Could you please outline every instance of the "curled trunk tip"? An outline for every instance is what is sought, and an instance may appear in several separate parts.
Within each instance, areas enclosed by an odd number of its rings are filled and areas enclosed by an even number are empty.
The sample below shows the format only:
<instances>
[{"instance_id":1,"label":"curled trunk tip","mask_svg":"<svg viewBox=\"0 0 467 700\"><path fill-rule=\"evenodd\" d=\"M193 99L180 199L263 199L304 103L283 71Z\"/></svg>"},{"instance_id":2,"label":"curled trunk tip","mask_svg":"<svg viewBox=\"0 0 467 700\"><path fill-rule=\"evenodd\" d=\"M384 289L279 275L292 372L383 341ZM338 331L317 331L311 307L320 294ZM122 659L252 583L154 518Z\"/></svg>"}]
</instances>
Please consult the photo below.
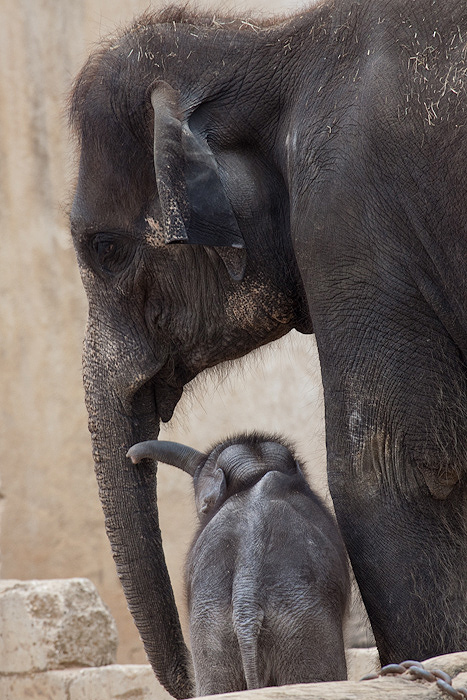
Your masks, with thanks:
<instances>
[{"instance_id":1,"label":"curled trunk tip","mask_svg":"<svg viewBox=\"0 0 467 700\"><path fill-rule=\"evenodd\" d=\"M150 440L133 445L128 451L127 455L135 465L145 458L154 459L179 468L192 476L201 462L206 459L206 455L192 448L182 444L168 441Z\"/></svg>"}]
</instances>

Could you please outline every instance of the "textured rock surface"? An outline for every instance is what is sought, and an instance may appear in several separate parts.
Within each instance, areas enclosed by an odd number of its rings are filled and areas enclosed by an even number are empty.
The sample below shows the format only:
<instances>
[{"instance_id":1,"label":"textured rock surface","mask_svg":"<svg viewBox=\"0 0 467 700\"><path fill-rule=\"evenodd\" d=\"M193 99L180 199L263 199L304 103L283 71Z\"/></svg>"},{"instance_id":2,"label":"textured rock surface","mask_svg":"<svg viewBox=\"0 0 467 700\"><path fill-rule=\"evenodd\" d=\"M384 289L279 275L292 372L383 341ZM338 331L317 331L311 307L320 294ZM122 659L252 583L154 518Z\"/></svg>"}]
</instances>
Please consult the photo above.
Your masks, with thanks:
<instances>
[{"instance_id":1,"label":"textured rock surface","mask_svg":"<svg viewBox=\"0 0 467 700\"><path fill-rule=\"evenodd\" d=\"M352 648L346 650L346 655L348 678L349 681L358 681L367 674L378 671L380 667L379 655L375 646L370 648Z\"/></svg>"},{"instance_id":2,"label":"textured rock surface","mask_svg":"<svg viewBox=\"0 0 467 700\"><path fill-rule=\"evenodd\" d=\"M157 682L150 665L116 665L98 669L82 670L70 685L69 700L106 700L112 698L151 700L169 700L171 697Z\"/></svg>"},{"instance_id":3,"label":"textured rock surface","mask_svg":"<svg viewBox=\"0 0 467 700\"><path fill-rule=\"evenodd\" d=\"M0 581L0 673L27 673L71 666L101 666L115 662L117 638L115 622L100 598L93 584L87 579L68 579L62 580L28 581Z\"/></svg>"},{"instance_id":4,"label":"textured rock surface","mask_svg":"<svg viewBox=\"0 0 467 700\"><path fill-rule=\"evenodd\" d=\"M147 665L112 665L98 668L78 669L39 673L23 676L14 676L0 677L0 697L4 700L29 700L33 698L45 698L49 700L170 700L171 697L157 682L151 668Z\"/></svg>"},{"instance_id":5,"label":"textured rock surface","mask_svg":"<svg viewBox=\"0 0 467 700\"><path fill-rule=\"evenodd\" d=\"M458 676L460 674L467 671L467 651L433 657L423 663L424 667L430 670L439 668L447 673L452 677Z\"/></svg>"},{"instance_id":6,"label":"textured rock surface","mask_svg":"<svg viewBox=\"0 0 467 700\"><path fill-rule=\"evenodd\" d=\"M353 681L336 682L289 686L274 688L261 689L244 693L232 693L228 695L207 696L212 700L255 700L402 700L438 700L449 696L443 695L434 683L397 676L385 676L374 680L357 682ZM464 685L467 678L467 651L438 657L423 662L426 669L440 668L453 676L453 687Z\"/></svg>"}]
</instances>

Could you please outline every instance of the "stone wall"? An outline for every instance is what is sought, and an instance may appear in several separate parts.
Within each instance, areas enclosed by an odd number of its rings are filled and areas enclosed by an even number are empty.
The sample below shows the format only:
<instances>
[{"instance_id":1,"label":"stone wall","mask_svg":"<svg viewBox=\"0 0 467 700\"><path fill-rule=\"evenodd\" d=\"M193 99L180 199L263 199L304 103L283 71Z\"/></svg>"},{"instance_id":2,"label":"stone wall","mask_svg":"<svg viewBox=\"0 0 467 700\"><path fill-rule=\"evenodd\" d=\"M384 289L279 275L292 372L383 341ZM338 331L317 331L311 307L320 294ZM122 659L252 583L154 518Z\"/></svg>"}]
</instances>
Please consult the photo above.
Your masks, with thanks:
<instances>
[{"instance_id":1,"label":"stone wall","mask_svg":"<svg viewBox=\"0 0 467 700\"><path fill-rule=\"evenodd\" d=\"M0 223L2 250L0 257L0 437L1 463L0 536L1 574L4 578L26 579L86 577L93 581L117 622L120 640L118 660L129 664L147 661L120 588L105 533L93 470L81 380L81 348L86 316L86 302L79 278L66 221L66 210L73 179L71 148L66 128L65 101L73 77L97 39L148 6L147 0L17 0L0 0ZM199 382L162 435L202 448L228 432L253 428L277 431L297 440L300 453L307 459L314 482L322 492L326 490L322 400L316 349L311 338L294 336L248 360L238 373L225 380L217 373ZM179 606L184 608L180 579L181 561L194 525L189 478L165 466L161 470L159 493L164 544ZM280 5L264 0L263 6L271 10Z\"/></svg>"},{"instance_id":2,"label":"stone wall","mask_svg":"<svg viewBox=\"0 0 467 700\"><path fill-rule=\"evenodd\" d=\"M26 581L0 580L0 697L4 700L25 700L29 698L45 697L51 700L111 700L115 698L138 698L142 700L167 700L171 697L157 682L150 665L120 665L115 663L117 644L116 625L110 613L99 597L94 586L88 579Z\"/></svg>"}]
</instances>

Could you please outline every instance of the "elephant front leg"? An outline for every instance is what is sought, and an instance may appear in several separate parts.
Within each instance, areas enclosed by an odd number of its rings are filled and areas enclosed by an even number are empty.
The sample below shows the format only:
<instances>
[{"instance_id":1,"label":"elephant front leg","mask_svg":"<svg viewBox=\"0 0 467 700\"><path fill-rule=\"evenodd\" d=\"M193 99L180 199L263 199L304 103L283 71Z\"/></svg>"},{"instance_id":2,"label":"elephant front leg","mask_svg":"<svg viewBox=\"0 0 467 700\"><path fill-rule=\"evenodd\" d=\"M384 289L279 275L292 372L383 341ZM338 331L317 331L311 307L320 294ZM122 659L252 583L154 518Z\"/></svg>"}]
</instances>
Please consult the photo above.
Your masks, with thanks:
<instances>
[{"instance_id":1,"label":"elephant front leg","mask_svg":"<svg viewBox=\"0 0 467 700\"><path fill-rule=\"evenodd\" d=\"M403 285L389 289L391 278L380 291L376 280L359 285L340 282L339 288L344 299L339 315L323 315L316 328L324 388L329 486L338 520L371 623L383 664L411 658L418 660L467 648L467 415L465 408L467 377L462 353L415 289ZM381 303L369 299L371 289ZM345 319L345 323L331 323L336 318Z\"/></svg>"},{"instance_id":2,"label":"elephant front leg","mask_svg":"<svg viewBox=\"0 0 467 700\"><path fill-rule=\"evenodd\" d=\"M347 469L335 469L331 457L329 468L329 482L337 516L374 633L382 664L410 659L421 660L441 654L467 649L467 490L465 482L459 481L444 500L434 498L423 485L408 492L393 480L381 476L382 472L373 464L347 465Z\"/></svg>"}]
</instances>

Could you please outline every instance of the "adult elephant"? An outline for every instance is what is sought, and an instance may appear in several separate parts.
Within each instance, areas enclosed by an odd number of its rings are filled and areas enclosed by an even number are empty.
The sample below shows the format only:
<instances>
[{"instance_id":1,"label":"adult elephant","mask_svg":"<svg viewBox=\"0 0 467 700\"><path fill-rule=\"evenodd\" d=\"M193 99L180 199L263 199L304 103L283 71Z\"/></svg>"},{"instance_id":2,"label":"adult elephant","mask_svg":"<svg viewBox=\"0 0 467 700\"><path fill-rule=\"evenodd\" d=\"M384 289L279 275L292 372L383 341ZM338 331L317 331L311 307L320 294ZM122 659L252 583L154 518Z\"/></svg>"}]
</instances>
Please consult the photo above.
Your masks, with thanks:
<instances>
[{"instance_id":1,"label":"adult elephant","mask_svg":"<svg viewBox=\"0 0 467 700\"><path fill-rule=\"evenodd\" d=\"M133 468L124 455L131 444L157 436L160 421L169 420L186 383L203 369L241 356L295 328L316 334L324 383L329 483L337 515L383 662L424 657L467 648L467 423L466 390L467 312L467 182L466 9L458 0L333 0L281 22L256 25L248 21L195 16L181 9L145 16L93 53L77 78L71 101L71 118L80 143L80 169L71 216L73 237L90 308L84 355L84 379L97 474L108 534L127 599L156 674L174 696L190 695L189 662L161 549L154 486L154 466Z\"/></svg>"}]
</instances>

